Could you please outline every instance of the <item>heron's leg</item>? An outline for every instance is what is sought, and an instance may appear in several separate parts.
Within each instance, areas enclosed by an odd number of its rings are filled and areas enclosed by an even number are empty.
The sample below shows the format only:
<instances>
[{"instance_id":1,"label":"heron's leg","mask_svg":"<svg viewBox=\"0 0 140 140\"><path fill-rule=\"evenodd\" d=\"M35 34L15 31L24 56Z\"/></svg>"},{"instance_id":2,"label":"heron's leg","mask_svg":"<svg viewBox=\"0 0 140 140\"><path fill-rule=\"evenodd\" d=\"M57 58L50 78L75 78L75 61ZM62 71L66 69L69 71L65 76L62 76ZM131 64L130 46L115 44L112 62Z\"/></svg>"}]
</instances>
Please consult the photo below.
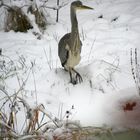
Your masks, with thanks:
<instances>
[{"instance_id":1,"label":"heron's leg","mask_svg":"<svg viewBox=\"0 0 140 140\"><path fill-rule=\"evenodd\" d=\"M72 74L71 70L69 71L70 77L70 81L72 84L73 79L72 81Z\"/></svg>"},{"instance_id":2,"label":"heron's leg","mask_svg":"<svg viewBox=\"0 0 140 140\"><path fill-rule=\"evenodd\" d=\"M69 68L70 80L70 81L73 85L77 84L77 82L74 76L75 73L74 72L72 68Z\"/></svg>"},{"instance_id":3,"label":"heron's leg","mask_svg":"<svg viewBox=\"0 0 140 140\"><path fill-rule=\"evenodd\" d=\"M73 70L76 74L76 78L75 76L76 80L75 78L76 83L81 82L79 83L83 82L82 76L73 68L72 67L72 72Z\"/></svg>"}]
</instances>

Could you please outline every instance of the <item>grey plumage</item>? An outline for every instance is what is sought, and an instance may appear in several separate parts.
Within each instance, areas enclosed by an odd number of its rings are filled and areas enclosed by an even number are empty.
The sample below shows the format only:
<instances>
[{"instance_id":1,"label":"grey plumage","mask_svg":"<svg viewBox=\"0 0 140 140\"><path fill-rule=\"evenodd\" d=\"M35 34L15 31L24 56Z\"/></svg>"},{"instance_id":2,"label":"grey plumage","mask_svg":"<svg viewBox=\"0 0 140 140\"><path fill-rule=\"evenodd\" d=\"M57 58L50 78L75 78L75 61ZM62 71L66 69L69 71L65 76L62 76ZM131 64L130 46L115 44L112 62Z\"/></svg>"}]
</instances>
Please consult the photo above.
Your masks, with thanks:
<instances>
[{"instance_id":1,"label":"grey plumage","mask_svg":"<svg viewBox=\"0 0 140 140\"><path fill-rule=\"evenodd\" d=\"M66 63L69 56L69 50L65 48L67 46L65 45L71 46L70 43L70 37L71 33L67 33L69 34L65 34L61 39L59 43L59 47L58 52L61 63L63 67L64 67L64 66ZM79 52L81 53L82 42L80 40Z\"/></svg>"},{"instance_id":2,"label":"grey plumage","mask_svg":"<svg viewBox=\"0 0 140 140\"><path fill-rule=\"evenodd\" d=\"M76 84L78 82L82 82L82 78L81 75L73 68L78 64L79 64L81 57L80 55L82 46L82 42L80 40L78 27L78 23L76 15L76 10L79 9L93 9L82 4L82 2L78 1L76 1L71 4L70 12L71 10L71 33L65 34L60 40L58 46L58 55L60 59L62 65L68 72L69 70L70 77L70 81L72 84Z\"/></svg>"},{"instance_id":3,"label":"grey plumage","mask_svg":"<svg viewBox=\"0 0 140 140\"><path fill-rule=\"evenodd\" d=\"M69 53L67 49L65 49L65 46L68 44L70 44L70 33L67 33L69 34L64 35L61 39L59 43L58 54L62 65L64 68L65 63L66 64L68 57L69 54L67 53Z\"/></svg>"}]
</instances>

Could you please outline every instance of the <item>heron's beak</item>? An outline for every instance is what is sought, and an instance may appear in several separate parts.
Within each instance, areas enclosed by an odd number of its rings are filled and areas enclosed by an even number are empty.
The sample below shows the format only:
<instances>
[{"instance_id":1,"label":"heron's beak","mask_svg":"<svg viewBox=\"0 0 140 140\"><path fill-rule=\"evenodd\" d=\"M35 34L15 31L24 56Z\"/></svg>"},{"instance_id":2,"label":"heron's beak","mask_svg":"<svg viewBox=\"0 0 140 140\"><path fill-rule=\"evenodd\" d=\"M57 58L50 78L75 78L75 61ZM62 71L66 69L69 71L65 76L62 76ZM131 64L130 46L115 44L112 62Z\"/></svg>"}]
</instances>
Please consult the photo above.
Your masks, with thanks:
<instances>
[{"instance_id":1,"label":"heron's beak","mask_svg":"<svg viewBox=\"0 0 140 140\"><path fill-rule=\"evenodd\" d=\"M85 5L80 6L78 9L81 10L93 10L94 8L89 7Z\"/></svg>"}]
</instances>

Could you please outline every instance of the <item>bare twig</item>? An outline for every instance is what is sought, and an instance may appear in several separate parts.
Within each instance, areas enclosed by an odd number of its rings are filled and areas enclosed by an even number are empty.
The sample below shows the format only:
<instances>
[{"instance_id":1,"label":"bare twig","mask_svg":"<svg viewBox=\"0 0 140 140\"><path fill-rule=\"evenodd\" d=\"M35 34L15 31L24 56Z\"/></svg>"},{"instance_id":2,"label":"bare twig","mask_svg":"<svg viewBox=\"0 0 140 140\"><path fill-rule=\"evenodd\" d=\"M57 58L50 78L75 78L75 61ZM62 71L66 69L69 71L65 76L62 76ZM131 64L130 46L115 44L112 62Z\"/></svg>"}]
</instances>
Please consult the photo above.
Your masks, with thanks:
<instances>
[{"instance_id":1,"label":"bare twig","mask_svg":"<svg viewBox=\"0 0 140 140\"><path fill-rule=\"evenodd\" d=\"M6 96L6 98L7 96L9 100L12 104L12 102L11 98L6 90L0 86L0 91L2 91Z\"/></svg>"},{"instance_id":2,"label":"bare twig","mask_svg":"<svg viewBox=\"0 0 140 140\"><path fill-rule=\"evenodd\" d=\"M96 41L96 37L95 37L91 46L90 53L89 51L88 61L89 61L93 47Z\"/></svg>"},{"instance_id":3,"label":"bare twig","mask_svg":"<svg viewBox=\"0 0 140 140\"><path fill-rule=\"evenodd\" d=\"M131 70L133 78L137 88L139 94L140 96L140 68L138 62L137 49L136 47L134 51L134 55L133 57L133 52L132 47L130 51L130 56Z\"/></svg>"},{"instance_id":4,"label":"bare twig","mask_svg":"<svg viewBox=\"0 0 140 140\"><path fill-rule=\"evenodd\" d=\"M48 65L50 69L51 71L51 68L52 70L51 65L48 59L47 54L45 49L42 50L44 50L44 54L45 54Z\"/></svg>"},{"instance_id":5,"label":"bare twig","mask_svg":"<svg viewBox=\"0 0 140 140\"><path fill-rule=\"evenodd\" d=\"M1 120L0 121L0 126L2 126L6 128L10 131L12 132L10 133L8 133L7 136L9 136L9 134L12 135L13 138L17 138L18 136L16 132L14 131L12 127L11 127Z\"/></svg>"},{"instance_id":6,"label":"bare twig","mask_svg":"<svg viewBox=\"0 0 140 140\"><path fill-rule=\"evenodd\" d=\"M67 5L68 5L68 1L67 3L62 3L60 6L60 4L56 6L47 6L44 4L41 6L40 7L54 10L58 10L62 8Z\"/></svg>"},{"instance_id":7,"label":"bare twig","mask_svg":"<svg viewBox=\"0 0 140 140\"><path fill-rule=\"evenodd\" d=\"M31 62L32 66L32 72L34 84L35 91L36 101L36 106L37 104L37 99L38 101L37 96L37 89L35 77L34 68L34 63Z\"/></svg>"},{"instance_id":8,"label":"bare twig","mask_svg":"<svg viewBox=\"0 0 140 140\"><path fill-rule=\"evenodd\" d=\"M45 114L58 128L59 126L54 119L53 120L51 116L50 116L42 105L41 104L38 108L41 112Z\"/></svg>"},{"instance_id":9,"label":"bare twig","mask_svg":"<svg viewBox=\"0 0 140 140\"><path fill-rule=\"evenodd\" d=\"M35 139L40 140L38 139L48 140L48 137L44 135L23 135L25 136L21 136L17 139L20 140L28 140Z\"/></svg>"},{"instance_id":10,"label":"bare twig","mask_svg":"<svg viewBox=\"0 0 140 140\"><path fill-rule=\"evenodd\" d=\"M9 10L15 10L13 8L8 5L4 4L3 0L0 1L1 3L0 4L0 8L3 7L4 7Z\"/></svg>"}]
</instances>

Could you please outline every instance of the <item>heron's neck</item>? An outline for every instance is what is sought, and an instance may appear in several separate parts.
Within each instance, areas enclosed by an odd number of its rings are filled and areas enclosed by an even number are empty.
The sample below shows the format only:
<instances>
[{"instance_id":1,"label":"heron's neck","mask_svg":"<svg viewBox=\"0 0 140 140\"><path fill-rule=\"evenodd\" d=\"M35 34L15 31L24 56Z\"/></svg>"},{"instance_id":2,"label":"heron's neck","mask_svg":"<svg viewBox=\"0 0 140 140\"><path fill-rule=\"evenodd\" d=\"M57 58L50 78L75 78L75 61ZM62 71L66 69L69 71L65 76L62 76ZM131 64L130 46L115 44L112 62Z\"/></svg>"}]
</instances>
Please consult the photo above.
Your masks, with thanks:
<instances>
[{"instance_id":1,"label":"heron's neck","mask_svg":"<svg viewBox=\"0 0 140 140\"><path fill-rule=\"evenodd\" d=\"M72 34L77 32L79 35L78 28L78 24L76 15L76 11L72 8L71 9L71 32Z\"/></svg>"}]
</instances>

